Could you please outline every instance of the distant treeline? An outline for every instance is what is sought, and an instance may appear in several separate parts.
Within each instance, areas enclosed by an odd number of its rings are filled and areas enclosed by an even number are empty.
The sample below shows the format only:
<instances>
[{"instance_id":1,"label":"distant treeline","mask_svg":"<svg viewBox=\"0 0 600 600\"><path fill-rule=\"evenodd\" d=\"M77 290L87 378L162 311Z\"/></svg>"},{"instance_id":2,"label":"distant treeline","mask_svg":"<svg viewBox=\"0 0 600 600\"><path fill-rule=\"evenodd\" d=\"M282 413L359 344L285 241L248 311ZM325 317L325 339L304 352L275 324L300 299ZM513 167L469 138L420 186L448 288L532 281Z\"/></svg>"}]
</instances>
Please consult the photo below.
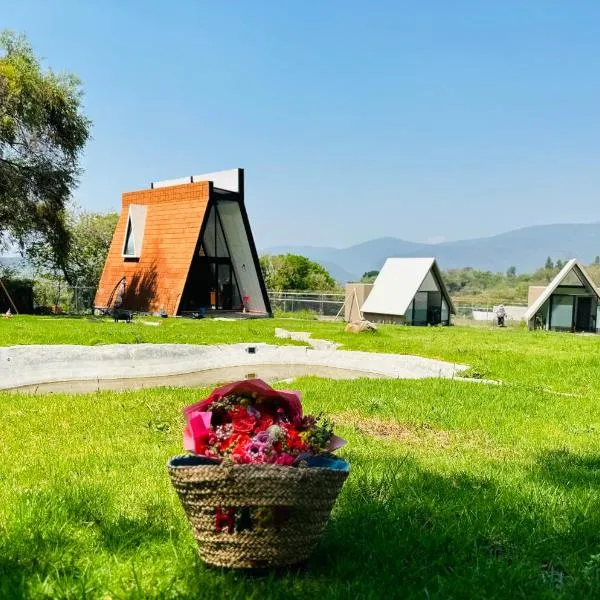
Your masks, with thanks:
<instances>
[{"instance_id":1,"label":"distant treeline","mask_svg":"<svg viewBox=\"0 0 600 600\"><path fill-rule=\"evenodd\" d=\"M518 274L515 267L511 267L504 273L496 273L474 269L469 267L458 269L451 269L444 272L444 280L451 295L459 301L478 304L515 303L527 303L528 287L534 285L547 285L556 275L564 265L564 261L559 260L553 261L549 256L544 266L532 273ZM597 256L593 263L585 268L593 280L600 284L600 256ZM361 282L372 282L376 277L378 271L371 271L364 274Z\"/></svg>"}]
</instances>

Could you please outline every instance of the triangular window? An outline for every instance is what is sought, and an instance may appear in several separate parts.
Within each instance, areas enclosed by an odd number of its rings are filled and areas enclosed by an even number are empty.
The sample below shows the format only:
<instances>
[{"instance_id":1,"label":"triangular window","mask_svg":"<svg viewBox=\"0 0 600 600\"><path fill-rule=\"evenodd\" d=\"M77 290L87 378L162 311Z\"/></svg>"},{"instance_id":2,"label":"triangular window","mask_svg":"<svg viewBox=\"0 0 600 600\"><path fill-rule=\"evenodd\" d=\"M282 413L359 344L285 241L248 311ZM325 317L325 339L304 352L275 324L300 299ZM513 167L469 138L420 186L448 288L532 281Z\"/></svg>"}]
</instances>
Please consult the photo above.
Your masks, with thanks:
<instances>
[{"instance_id":1,"label":"triangular window","mask_svg":"<svg viewBox=\"0 0 600 600\"><path fill-rule=\"evenodd\" d=\"M123 251L124 256L134 257L136 256L134 238L131 219L131 216L128 217L127 229L124 248L124 253Z\"/></svg>"},{"instance_id":2,"label":"triangular window","mask_svg":"<svg viewBox=\"0 0 600 600\"><path fill-rule=\"evenodd\" d=\"M122 254L126 258L140 258L142 250L143 240L146 220L147 208L145 205L136 205L132 204L129 207L125 237Z\"/></svg>"},{"instance_id":3,"label":"triangular window","mask_svg":"<svg viewBox=\"0 0 600 600\"><path fill-rule=\"evenodd\" d=\"M569 271L567 275L563 279L560 283L561 286L584 287L584 284L574 268L573 270Z\"/></svg>"}]
</instances>

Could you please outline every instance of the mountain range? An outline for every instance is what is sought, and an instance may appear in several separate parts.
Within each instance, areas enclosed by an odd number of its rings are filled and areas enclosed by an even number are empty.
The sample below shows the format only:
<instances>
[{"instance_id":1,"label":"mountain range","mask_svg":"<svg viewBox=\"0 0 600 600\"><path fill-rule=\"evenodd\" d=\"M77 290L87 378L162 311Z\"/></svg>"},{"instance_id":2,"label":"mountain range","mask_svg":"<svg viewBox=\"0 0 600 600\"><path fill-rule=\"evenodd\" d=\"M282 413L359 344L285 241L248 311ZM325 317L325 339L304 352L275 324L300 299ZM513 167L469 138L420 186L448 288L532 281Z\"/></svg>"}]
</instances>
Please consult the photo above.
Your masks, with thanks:
<instances>
[{"instance_id":1,"label":"mountain range","mask_svg":"<svg viewBox=\"0 0 600 600\"><path fill-rule=\"evenodd\" d=\"M323 265L337 281L342 283L359 280L363 273L373 270L379 270L387 257L435 257L442 269L470 267L493 272L505 272L510 266L515 266L518 273L532 272L544 265L548 255L554 260L576 258L585 263L591 263L600 253L600 223L585 224L562 224L526 227L493 236L433 244L413 242L391 237L374 239L341 249L331 247L309 246L277 246L262 250L271 254L291 253L303 255ZM26 261L19 257L0 257L0 264L25 274L29 271Z\"/></svg>"},{"instance_id":2,"label":"mountain range","mask_svg":"<svg viewBox=\"0 0 600 600\"><path fill-rule=\"evenodd\" d=\"M432 244L413 242L391 237L379 238L341 249L330 247L308 246L278 246L265 249L266 253L275 254L290 253L303 255L323 265L338 282L358 281L364 272L379 270L387 257L435 257L442 269L470 267L491 272L505 272L510 266L515 266L518 273L532 272L543 266L549 255L553 260L577 258L586 263L592 262L600 252L600 223L586 224L559 224L527 227L488 237Z\"/></svg>"}]
</instances>

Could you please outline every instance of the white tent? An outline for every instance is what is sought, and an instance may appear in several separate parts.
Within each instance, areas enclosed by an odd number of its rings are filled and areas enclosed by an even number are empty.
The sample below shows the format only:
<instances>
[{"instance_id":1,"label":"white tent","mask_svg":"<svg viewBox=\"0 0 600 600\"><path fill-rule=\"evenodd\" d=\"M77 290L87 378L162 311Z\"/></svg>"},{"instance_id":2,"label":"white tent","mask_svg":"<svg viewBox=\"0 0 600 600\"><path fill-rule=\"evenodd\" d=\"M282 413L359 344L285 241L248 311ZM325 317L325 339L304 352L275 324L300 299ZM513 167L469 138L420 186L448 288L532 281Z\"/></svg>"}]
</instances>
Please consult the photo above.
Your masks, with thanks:
<instances>
[{"instance_id":1,"label":"white tent","mask_svg":"<svg viewBox=\"0 0 600 600\"><path fill-rule=\"evenodd\" d=\"M388 258L376 279L373 288L361 308L364 318L376 322L406 323L416 325L439 324L450 324L450 314L455 314L454 306L442 279L440 271L434 258Z\"/></svg>"},{"instance_id":2,"label":"white tent","mask_svg":"<svg viewBox=\"0 0 600 600\"><path fill-rule=\"evenodd\" d=\"M577 259L570 259L548 285L532 302L524 315L524 319L528 324L529 329L540 328L562 331L581 331L596 332L598 327L598 316L599 296L595 284Z\"/></svg>"}]
</instances>

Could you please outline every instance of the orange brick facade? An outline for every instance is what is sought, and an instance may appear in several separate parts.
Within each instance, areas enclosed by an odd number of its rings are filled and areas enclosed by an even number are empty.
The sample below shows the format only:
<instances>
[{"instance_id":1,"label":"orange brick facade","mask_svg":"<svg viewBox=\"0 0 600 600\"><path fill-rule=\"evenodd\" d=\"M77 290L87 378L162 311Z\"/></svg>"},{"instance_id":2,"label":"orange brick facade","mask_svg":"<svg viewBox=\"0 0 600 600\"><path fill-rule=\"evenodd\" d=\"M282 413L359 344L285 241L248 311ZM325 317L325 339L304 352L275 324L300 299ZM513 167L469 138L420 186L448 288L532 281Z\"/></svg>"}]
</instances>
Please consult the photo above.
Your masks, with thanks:
<instances>
[{"instance_id":1,"label":"orange brick facade","mask_svg":"<svg viewBox=\"0 0 600 600\"><path fill-rule=\"evenodd\" d=\"M172 316L177 312L210 197L212 186L211 182L198 182L167 187L124 193L122 197L122 209L95 298L95 307L106 307L112 292L122 277L126 276L126 291L123 301L123 307L145 312L157 312L162 310ZM139 259L124 258L122 254L130 204L148 205L142 248Z\"/></svg>"}]
</instances>

